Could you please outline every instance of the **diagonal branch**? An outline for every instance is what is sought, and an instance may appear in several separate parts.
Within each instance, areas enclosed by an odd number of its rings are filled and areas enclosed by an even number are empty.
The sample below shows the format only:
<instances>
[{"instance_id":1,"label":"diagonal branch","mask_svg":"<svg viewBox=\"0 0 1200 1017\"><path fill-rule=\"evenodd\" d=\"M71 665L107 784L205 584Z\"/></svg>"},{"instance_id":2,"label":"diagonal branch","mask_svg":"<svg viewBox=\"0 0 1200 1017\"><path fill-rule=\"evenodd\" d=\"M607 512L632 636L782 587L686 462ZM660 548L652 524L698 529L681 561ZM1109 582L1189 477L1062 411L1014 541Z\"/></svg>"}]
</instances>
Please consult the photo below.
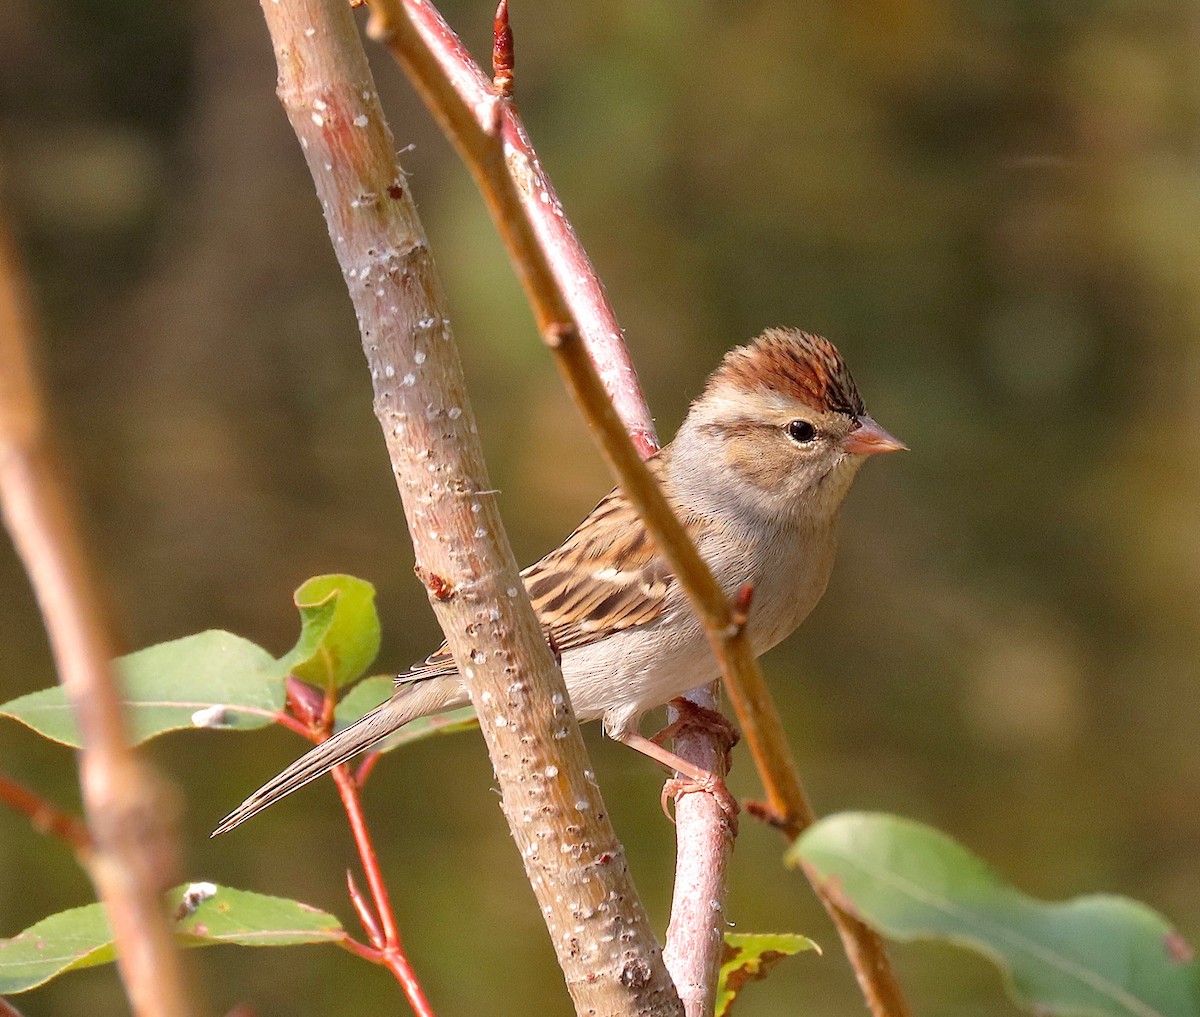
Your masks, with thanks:
<instances>
[{"instance_id":1,"label":"diagonal branch","mask_svg":"<svg viewBox=\"0 0 1200 1017\"><path fill-rule=\"evenodd\" d=\"M83 862L90 856L92 848L91 837L85 824L74 816L12 779L0 774L0 803L26 816L37 831L56 837L70 846Z\"/></svg>"},{"instance_id":2,"label":"diagonal branch","mask_svg":"<svg viewBox=\"0 0 1200 1017\"><path fill-rule=\"evenodd\" d=\"M608 463L690 597L720 663L726 687L768 797L760 812L792 840L816 818L801 784L783 729L752 647L728 600L650 475L622 423L624 391L609 398L599 372L609 361L595 361L588 345L598 334L589 326L603 314L611 324L602 334L611 345L623 345L603 292L532 149L506 87L495 91L429 0L373 0L369 34L389 46L473 173L532 305L539 328ZM902 1017L909 1012L880 936L843 910L817 885L813 887L833 918L870 1008L878 1016ZM511 78L511 52L503 70Z\"/></svg>"},{"instance_id":3,"label":"diagonal branch","mask_svg":"<svg viewBox=\"0 0 1200 1017\"><path fill-rule=\"evenodd\" d=\"M500 788L505 812L578 1013L679 1017L682 1012L594 779L562 679L522 584L486 471L442 291L348 6L337 0L264 0L262 5L279 69L279 97L303 149L356 312L374 390L375 404L420 566L433 606L476 709Z\"/></svg>"},{"instance_id":4,"label":"diagonal branch","mask_svg":"<svg viewBox=\"0 0 1200 1017\"><path fill-rule=\"evenodd\" d=\"M65 480L52 447L30 359L32 324L20 290L14 257L0 236L0 494L5 520L37 596L61 680L81 731L80 780L92 843L91 855L84 856L90 876L108 912L117 945L119 969L135 1013L155 1017L185 1017L194 1011L160 897L176 861L174 821L176 802L168 787L131 751L110 665L114 645L100 607L100 592L82 540Z\"/></svg>"}]
</instances>

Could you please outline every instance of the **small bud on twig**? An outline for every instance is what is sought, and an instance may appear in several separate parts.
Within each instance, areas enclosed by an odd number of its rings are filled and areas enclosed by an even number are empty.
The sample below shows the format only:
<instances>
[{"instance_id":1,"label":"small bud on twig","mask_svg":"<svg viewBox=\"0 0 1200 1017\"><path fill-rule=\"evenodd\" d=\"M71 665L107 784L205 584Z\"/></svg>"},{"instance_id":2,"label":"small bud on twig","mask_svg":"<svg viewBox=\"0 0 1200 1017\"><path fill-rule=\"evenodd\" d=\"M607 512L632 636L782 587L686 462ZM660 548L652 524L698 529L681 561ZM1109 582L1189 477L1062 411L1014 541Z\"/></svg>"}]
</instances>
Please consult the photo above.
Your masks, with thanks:
<instances>
[{"instance_id":1,"label":"small bud on twig","mask_svg":"<svg viewBox=\"0 0 1200 1017\"><path fill-rule=\"evenodd\" d=\"M292 676L288 676L286 683L286 691L288 707L293 715L303 722L311 726L319 723L322 715L323 699L318 689Z\"/></svg>"},{"instance_id":2,"label":"small bud on twig","mask_svg":"<svg viewBox=\"0 0 1200 1017\"><path fill-rule=\"evenodd\" d=\"M508 0L500 0L494 19L494 40L492 61L494 74L493 87L496 96L510 97L513 93L515 59L513 37L508 14Z\"/></svg>"}]
</instances>

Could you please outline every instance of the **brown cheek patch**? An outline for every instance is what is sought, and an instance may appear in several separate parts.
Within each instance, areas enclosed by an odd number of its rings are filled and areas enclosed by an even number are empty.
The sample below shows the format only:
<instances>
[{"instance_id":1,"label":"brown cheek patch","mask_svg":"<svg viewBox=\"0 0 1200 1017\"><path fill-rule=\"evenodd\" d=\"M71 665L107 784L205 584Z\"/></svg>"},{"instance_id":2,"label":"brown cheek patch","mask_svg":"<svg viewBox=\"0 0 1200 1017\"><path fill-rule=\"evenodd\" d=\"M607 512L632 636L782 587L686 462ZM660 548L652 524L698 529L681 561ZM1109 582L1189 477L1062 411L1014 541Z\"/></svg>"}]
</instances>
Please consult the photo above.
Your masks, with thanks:
<instances>
[{"instance_id":1,"label":"brown cheek patch","mask_svg":"<svg viewBox=\"0 0 1200 1017\"><path fill-rule=\"evenodd\" d=\"M747 433L736 433L728 439L726 450L726 463L753 485L763 490L770 490L777 487L787 479L794 462L794 452L790 449L774 447L763 450L761 440L754 439Z\"/></svg>"}]
</instances>

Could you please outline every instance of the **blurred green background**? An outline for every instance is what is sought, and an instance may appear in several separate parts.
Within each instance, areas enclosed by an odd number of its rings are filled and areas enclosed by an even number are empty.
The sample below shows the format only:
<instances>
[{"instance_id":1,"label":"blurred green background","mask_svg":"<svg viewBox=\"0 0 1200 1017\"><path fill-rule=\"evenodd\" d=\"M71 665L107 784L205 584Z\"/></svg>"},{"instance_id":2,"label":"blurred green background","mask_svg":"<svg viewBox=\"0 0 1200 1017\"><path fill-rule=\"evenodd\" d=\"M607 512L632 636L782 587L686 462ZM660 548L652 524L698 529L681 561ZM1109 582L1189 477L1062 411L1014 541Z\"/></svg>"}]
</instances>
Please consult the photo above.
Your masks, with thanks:
<instances>
[{"instance_id":1,"label":"blurred green background","mask_svg":"<svg viewBox=\"0 0 1200 1017\"><path fill-rule=\"evenodd\" d=\"M1055 899L1098 889L1131 894L1166 912L1192 940L1200 933L1200 330L1200 7L1177 0L1144 3L900 0L741 3L615 0L593 5L514 0L519 99L537 146L607 284L664 436L669 436L723 350L774 323L817 329L839 342L876 417L914 450L867 466L845 510L842 557L827 596L801 632L765 660L812 796L821 810L888 809L943 827L1028 892ZM219 626L284 652L296 637L291 590L310 574L347 570L377 584L385 638L378 669L403 668L437 641L375 422L353 317L297 145L274 96L275 68L255 3L69 0L8 6L0 24L0 166L4 211L24 250L44 326L42 364L123 638L129 649ZM388 756L366 793L408 945L440 1014L568 1013L546 934L502 820L481 740L468 733ZM529 562L555 545L610 484L554 372L473 186L390 61L372 48L379 84L448 288L489 461L518 558ZM299 898L354 920L343 889L353 851L331 787L314 787L217 843L205 839L218 817L303 748L294 735L175 734L150 749L185 795L187 876ZM744 1014L858 1015L863 1009L826 918L796 877L780 875L778 835L747 822L737 847L729 912L739 931L804 931L828 949L790 961L743 1001ZM192 954L214 1014L249 999L263 1016L405 1011L391 977L334 949L227 950ZM657 769L589 730L598 774L645 900L665 927L674 832L659 812ZM0 935L90 898L89 887L66 852L0 811ZM945 946L896 947L902 979L923 1015L1014 1014L991 967ZM0 699L43 687L55 680L35 605L7 540L0 545ZM0 725L0 767L59 802L77 804L72 757L7 720ZM124 1013L111 967L69 976L18 1001L29 1016ZM491 9L454 0L444 11L479 56L488 56ZM731 783L744 796L757 790L742 748Z\"/></svg>"}]
</instances>

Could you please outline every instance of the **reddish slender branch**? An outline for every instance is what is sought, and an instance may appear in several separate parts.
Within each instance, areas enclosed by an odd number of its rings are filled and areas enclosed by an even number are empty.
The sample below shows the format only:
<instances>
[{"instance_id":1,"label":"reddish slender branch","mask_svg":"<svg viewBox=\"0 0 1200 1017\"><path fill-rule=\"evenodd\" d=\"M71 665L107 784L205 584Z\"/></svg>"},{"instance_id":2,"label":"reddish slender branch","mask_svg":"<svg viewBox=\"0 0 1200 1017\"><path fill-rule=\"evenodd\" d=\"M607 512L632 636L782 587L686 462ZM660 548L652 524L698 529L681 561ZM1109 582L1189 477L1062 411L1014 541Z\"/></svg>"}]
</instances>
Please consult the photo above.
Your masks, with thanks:
<instances>
[{"instance_id":1,"label":"reddish slender branch","mask_svg":"<svg viewBox=\"0 0 1200 1017\"><path fill-rule=\"evenodd\" d=\"M10 778L0 775L0 802L18 812L27 816L36 830L58 838L68 844L84 861L90 856L92 848L91 838L86 826L82 821Z\"/></svg>"},{"instance_id":2,"label":"reddish slender branch","mask_svg":"<svg viewBox=\"0 0 1200 1017\"><path fill-rule=\"evenodd\" d=\"M548 323L575 323L632 441L645 456L658 449L656 432L618 322L599 277L578 238L512 104L503 97L512 89L503 85L503 77L513 75L513 46L511 37L493 47L502 53L496 72L500 89L485 75L431 1L387 0L371 4L372 20L367 33L388 45L474 174L502 234L509 224L519 230L531 229L532 235L505 236L506 244L518 243L523 254L512 259L526 286L544 293L556 288L564 297L557 310L538 322L544 333ZM484 179L498 175L510 178L514 187L488 187ZM502 4L496 15L501 34L508 28L507 6ZM550 263L533 249L554 253ZM532 282L525 277L534 272L540 277Z\"/></svg>"},{"instance_id":3,"label":"reddish slender branch","mask_svg":"<svg viewBox=\"0 0 1200 1017\"><path fill-rule=\"evenodd\" d=\"M101 612L99 588L81 538L67 486L50 442L29 356L33 328L19 288L15 259L0 236L0 492L5 520L37 596L58 670L81 733L80 775L84 805L92 840L92 852L87 858L89 874L108 912L117 945L119 969L135 1013L157 1017L184 1017L195 1012L160 898L175 867L175 799L163 782L131 751L110 665L114 643Z\"/></svg>"},{"instance_id":4,"label":"reddish slender branch","mask_svg":"<svg viewBox=\"0 0 1200 1017\"><path fill-rule=\"evenodd\" d=\"M762 813L791 840L814 820L779 719L751 645L731 605L640 460L637 426L626 426L640 415L627 401L640 401L640 389L625 387L609 375L613 362L628 366L619 329L599 283L532 148L507 90L498 95L429 0L373 0L369 34L389 46L473 173L533 307L538 326L610 466L691 599L721 665L724 681L768 797ZM815 883L814 888L836 924L866 999L876 1017L904 1017L909 1011L880 937L841 908ZM608 337L605 348L594 352L588 346L599 335ZM511 77L511 42L506 42L506 65ZM594 328L602 316L606 326Z\"/></svg>"},{"instance_id":5,"label":"reddish slender branch","mask_svg":"<svg viewBox=\"0 0 1200 1017\"><path fill-rule=\"evenodd\" d=\"M0 996L0 1017L24 1017L9 1001Z\"/></svg>"},{"instance_id":6,"label":"reddish slender branch","mask_svg":"<svg viewBox=\"0 0 1200 1017\"><path fill-rule=\"evenodd\" d=\"M394 912L361 805L358 786L347 766L337 766L332 773L350 824L372 897L374 912L369 911L352 879L348 876L351 898L361 919L380 955L376 962L384 965L393 973L418 1017L433 1017L433 1010L403 949ZM381 932L382 946L376 941Z\"/></svg>"},{"instance_id":7,"label":"reddish slender branch","mask_svg":"<svg viewBox=\"0 0 1200 1017\"><path fill-rule=\"evenodd\" d=\"M361 893L351 874L347 872L348 891L353 905L372 943L372 949L349 939L344 945L357 955L388 968L400 984L414 1012L419 1017L434 1017L432 1008L404 951L395 914L361 804L360 785L347 764L333 768L332 772L367 879L372 900L368 902ZM314 742L325 741L332 731L336 699L331 691L322 695L311 685L289 675L286 685L288 710L280 711L276 721Z\"/></svg>"}]
</instances>

